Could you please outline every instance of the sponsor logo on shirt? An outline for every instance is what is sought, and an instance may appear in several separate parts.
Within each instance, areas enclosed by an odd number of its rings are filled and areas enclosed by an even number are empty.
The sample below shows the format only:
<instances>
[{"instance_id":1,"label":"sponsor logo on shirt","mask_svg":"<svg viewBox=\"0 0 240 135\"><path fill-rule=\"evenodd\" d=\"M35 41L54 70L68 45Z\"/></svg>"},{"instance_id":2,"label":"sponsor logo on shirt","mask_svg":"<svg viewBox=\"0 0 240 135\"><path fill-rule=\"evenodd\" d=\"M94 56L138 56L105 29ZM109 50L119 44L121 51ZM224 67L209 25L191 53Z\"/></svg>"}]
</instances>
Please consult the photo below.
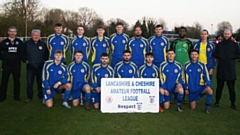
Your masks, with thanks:
<instances>
[{"instance_id":1,"label":"sponsor logo on shirt","mask_svg":"<svg viewBox=\"0 0 240 135\"><path fill-rule=\"evenodd\" d=\"M17 52L17 47L8 47L8 52Z\"/></svg>"}]
</instances>

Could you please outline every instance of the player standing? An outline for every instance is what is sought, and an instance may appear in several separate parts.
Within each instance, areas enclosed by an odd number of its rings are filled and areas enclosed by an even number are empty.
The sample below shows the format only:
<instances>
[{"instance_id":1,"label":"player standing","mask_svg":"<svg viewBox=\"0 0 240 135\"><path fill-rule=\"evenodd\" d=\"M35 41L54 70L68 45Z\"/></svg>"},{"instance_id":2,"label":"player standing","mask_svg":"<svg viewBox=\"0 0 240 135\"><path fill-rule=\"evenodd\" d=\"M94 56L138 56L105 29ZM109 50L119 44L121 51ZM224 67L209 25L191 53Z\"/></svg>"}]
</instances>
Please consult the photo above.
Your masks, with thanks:
<instances>
[{"instance_id":1,"label":"player standing","mask_svg":"<svg viewBox=\"0 0 240 135\"><path fill-rule=\"evenodd\" d=\"M47 41L47 45L49 52L50 60L54 60L55 51L57 50L61 50L63 54L63 56L61 62L64 62L62 63L66 64L66 54L69 44L69 40L67 36L62 33L63 28L61 23L56 23L54 27L54 29L55 33L50 35L49 37L48 35Z\"/></svg>"},{"instance_id":2,"label":"player standing","mask_svg":"<svg viewBox=\"0 0 240 135\"><path fill-rule=\"evenodd\" d=\"M110 46L109 45L109 38L105 36L104 35L105 31L103 27L104 26L98 26L97 31L97 36L91 39L91 43L92 55L92 61L93 65L97 63L101 63L100 59L98 58L100 58L102 53L109 53Z\"/></svg>"},{"instance_id":3,"label":"player standing","mask_svg":"<svg viewBox=\"0 0 240 135\"><path fill-rule=\"evenodd\" d=\"M199 52L199 56L198 61L201 62L206 65L209 75L211 81L212 79L213 70L216 64L215 60L213 56L214 50L214 44L209 41L208 38L209 34L207 30L205 28L203 31L202 29L201 35L201 39L194 45L194 49L198 51Z\"/></svg>"},{"instance_id":4,"label":"player standing","mask_svg":"<svg viewBox=\"0 0 240 135\"><path fill-rule=\"evenodd\" d=\"M74 62L75 58L75 53L76 51L81 50L83 54L83 56L82 60L86 62L88 62L88 60L90 53L91 46L90 43L90 39L88 37L84 36L84 27L80 25L81 26L78 26L77 30L77 34L73 39L71 43L71 57Z\"/></svg>"},{"instance_id":5,"label":"player standing","mask_svg":"<svg viewBox=\"0 0 240 135\"><path fill-rule=\"evenodd\" d=\"M153 63L157 66L159 67L161 63L167 59L166 57L167 53L167 51L169 48L170 47L168 38L162 35L163 27L162 25L156 25L155 28L155 35L151 37L148 39L149 43L149 51L152 52L155 57Z\"/></svg>"},{"instance_id":6,"label":"player standing","mask_svg":"<svg viewBox=\"0 0 240 135\"><path fill-rule=\"evenodd\" d=\"M110 36L110 42L112 57L111 66L114 67L115 67L115 66L118 62L122 61L122 53L125 49L125 46L128 44L129 40L129 36L123 32L124 27L123 23L119 22L117 22L116 27L116 33L115 33Z\"/></svg>"},{"instance_id":7,"label":"player standing","mask_svg":"<svg viewBox=\"0 0 240 135\"><path fill-rule=\"evenodd\" d=\"M132 54L131 61L135 63L138 67L138 68L142 65L143 65L145 60L145 56L149 49L148 40L141 36L142 32L141 27L139 26L135 26L134 31L135 37L132 37L130 40L128 45L126 45L126 49L129 49Z\"/></svg>"}]
</instances>

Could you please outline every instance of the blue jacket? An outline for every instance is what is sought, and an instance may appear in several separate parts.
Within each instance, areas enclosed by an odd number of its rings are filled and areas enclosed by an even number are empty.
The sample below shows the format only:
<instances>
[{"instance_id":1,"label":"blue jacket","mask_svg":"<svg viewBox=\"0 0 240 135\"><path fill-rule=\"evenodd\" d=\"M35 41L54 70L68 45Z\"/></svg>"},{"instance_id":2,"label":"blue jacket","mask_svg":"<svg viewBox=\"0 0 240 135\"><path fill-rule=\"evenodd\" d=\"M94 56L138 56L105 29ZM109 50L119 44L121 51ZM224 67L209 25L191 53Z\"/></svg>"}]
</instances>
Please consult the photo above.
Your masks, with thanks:
<instances>
[{"instance_id":1,"label":"blue jacket","mask_svg":"<svg viewBox=\"0 0 240 135\"><path fill-rule=\"evenodd\" d=\"M55 33L51 35L47 38L47 45L49 52L49 58L50 60L54 60L54 54L56 50L61 50L63 54L62 62L66 62L66 54L69 44L69 40L67 36L63 34L58 35Z\"/></svg>"},{"instance_id":2,"label":"blue jacket","mask_svg":"<svg viewBox=\"0 0 240 135\"><path fill-rule=\"evenodd\" d=\"M171 91L174 89L175 89L176 84L181 84L184 88L184 83L182 79L182 73L181 64L175 61L173 62L169 62L168 60L166 61L161 63L160 66L159 70L160 74L160 87L161 87L166 90Z\"/></svg>"},{"instance_id":3,"label":"blue jacket","mask_svg":"<svg viewBox=\"0 0 240 135\"><path fill-rule=\"evenodd\" d=\"M77 34L73 39L71 43L71 57L73 62L75 60L74 55L77 50L81 50L83 53L83 61L88 62L88 60L90 53L91 46L90 41L90 39L84 36L80 38L79 38Z\"/></svg>"},{"instance_id":4,"label":"blue jacket","mask_svg":"<svg viewBox=\"0 0 240 135\"><path fill-rule=\"evenodd\" d=\"M101 42L98 37L97 35L96 37L92 38L91 41L92 56L92 60L91 60L93 64L100 63L101 63L100 58L101 54L104 53L109 53L110 47L109 42L109 38L104 36Z\"/></svg>"},{"instance_id":5,"label":"blue jacket","mask_svg":"<svg viewBox=\"0 0 240 135\"><path fill-rule=\"evenodd\" d=\"M145 54L148 52L149 48L148 40L143 37L141 37L138 39L135 37L134 37L130 39L128 46L126 44L126 49L129 49L130 50L132 54L131 61L133 62L139 67L145 63Z\"/></svg>"},{"instance_id":6,"label":"blue jacket","mask_svg":"<svg viewBox=\"0 0 240 135\"><path fill-rule=\"evenodd\" d=\"M92 89L96 89L97 87L101 87L101 79L104 78L113 78L114 76L114 72L113 68L109 65L108 65L105 67L104 68L100 62L99 64L95 64L92 69L90 82Z\"/></svg>"},{"instance_id":7,"label":"blue jacket","mask_svg":"<svg viewBox=\"0 0 240 135\"><path fill-rule=\"evenodd\" d=\"M61 63L57 65L55 64L54 60L49 60L45 62L42 73L42 82L43 92L47 92L45 91L48 90L53 89L54 84L58 83L61 84L65 84L69 82L70 80L66 65L65 65L62 63Z\"/></svg>"},{"instance_id":8,"label":"blue jacket","mask_svg":"<svg viewBox=\"0 0 240 135\"><path fill-rule=\"evenodd\" d=\"M88 64L89 63L87 63L83 61L79 62L81 63L76 63L76 61L75 61L71 63L70 63L68 67L68 71L70 76L70 81L72 84L73 89L75 88L79 88L80 85L86 83L88 83L90 76L90 68Z\"/></svg>"},{"instance_id":9,"label":"blue jacket","mask_svg":"<svg viewBox=\"0 0 240 135\"><path fill-rule=\"evenodd\" d=\"M148 39L149 43L149 52L152 52L154 56L154 60L153 63L157 66L159 67L162 62L165 61L166 61L166 54L169 48L170 47L168 38L162 35L160 36L155 35L153 36Z\"/></svg>"},{"instance_id":10,"label":"blue jacket","mask_svg":"<svg viewBox=\"0 0 240 135\"><path fill-rule=\"evenodd\" d=\"M115 77L116 78L136 78L140 77L138 75L139 71L138 73L138 68L136 64L131 61L128 63L124 63L126 62L122 61L118 63L117 63L114 69Z\"/></svg>"},{"instance_id":11,"label":"blue jacket","mask_svg":"<svg viewBox=\"0 0 240 135\"><path fill-rule=\"evenodd\" d=\"M111 48L110 46L112 56L112 60L111 65L113 68L118 62L122 61L122 54L125 49L125 47L128 43L129 41L129 37L128 35L124 33L120 34L115 33L111 35L110 38L110 44Z\"/></svg>"},{"instance_id":12,"label":"blue jacket","mask_svg":"<svg viewBox=\"0 0 240 135\"><path fill-rule=\"evenodd\" d=\"M185 75L185 85L187 90L189 90L189 92L194 93L201 89L202 86L211 86L211 82L209 76L208 71L206 67L203 63L199 62L193 63L191 62L187 62L185 65L184 71Z\"/></svg>"},{"instance_id":13,"label":"blue jacket","mask_svg":"<svg viewBox=\"0 0 240 135\"><path fill-rule=\"evenodd\" d=\"M207 64L206 65L208 70L213 69L214 68L216 64L215 60L213 56L214 50L215 49L214 46L215 48L214 44L209 41L207 43L207 49L205 50L207 50L206 54L207 58ZM198 51L202 51L200 49L200 45L201 41L200 39L194 46L194 49Z\"/></svg>"},{"instance_id":14,"label":"blue jacket","mask_svg":"<svg viewBox=\"0 0 240 135\"><path fill-rule=\"evenodd\" d=\"M153 64L150 66L149 66L146 64L142 65L139 69L139 78L159 78L159 71L157 66Z\"/></svg>"}]
</instances>

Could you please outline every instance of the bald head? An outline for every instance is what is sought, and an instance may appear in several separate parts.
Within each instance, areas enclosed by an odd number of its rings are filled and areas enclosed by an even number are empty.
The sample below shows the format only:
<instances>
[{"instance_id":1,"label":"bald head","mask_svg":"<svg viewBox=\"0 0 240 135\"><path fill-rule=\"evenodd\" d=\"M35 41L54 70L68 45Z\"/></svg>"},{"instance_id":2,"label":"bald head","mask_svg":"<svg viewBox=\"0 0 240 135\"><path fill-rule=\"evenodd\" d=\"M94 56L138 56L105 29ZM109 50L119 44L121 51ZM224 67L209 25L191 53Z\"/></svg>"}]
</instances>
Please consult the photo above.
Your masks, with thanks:
<instances>
[{"instance_id":1,"label":"bald head","mask_svg":"<svg viewBox=\"0 0 240 135\"><path fill-rule=\"evenodd\" d=\"M232 33L231 29L225 29L224 32L224 38L226 39L230 39L232 35Z\"/></svg>"}]
</instances>

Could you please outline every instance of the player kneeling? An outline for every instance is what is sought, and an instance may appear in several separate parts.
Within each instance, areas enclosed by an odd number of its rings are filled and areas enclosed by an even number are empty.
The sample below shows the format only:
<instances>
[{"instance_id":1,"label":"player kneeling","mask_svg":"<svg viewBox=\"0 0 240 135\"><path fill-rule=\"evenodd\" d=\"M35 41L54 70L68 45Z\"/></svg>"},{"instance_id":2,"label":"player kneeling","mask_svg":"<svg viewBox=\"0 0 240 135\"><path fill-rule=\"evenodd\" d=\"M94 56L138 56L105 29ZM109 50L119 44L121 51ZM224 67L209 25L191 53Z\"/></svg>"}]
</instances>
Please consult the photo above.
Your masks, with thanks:
<instances>
[{"instance_id":1,"label":"player kneeling","mask_svg":"<svg viewBox=\"0 0 240 135\"><path fill-rule=\"evenodd\" d=\"M88 110L90 109L89 103L91 96L90 86L88 83L90 76L90 68L87 62L82 61L83 57L83 53L81 50L77 50L74 55L75 59L68 67L68 71L70 75L72 86L71 95L72 93L72 100L73 106L78 106L79 104L80 94L81 96L82 91L85 92L84 97L85 95L85 109Z\"/></svg>"},{"instance_id":2,"label":"player kneeling","mask_svg":"<svg viewBox=\"0 0 240 135\"><path fill-rule=\"evenodd\" d=\"M55 90L57 93L61 93L63 89L64 91L64 96L62 105L67 108L72 108L68 105L67 101L71 91L71 85L69 82L69 77L66 65L65 65L61 62L63 55L61 50L56 50L54 56L54 60L50 60L45 62L43 69L42 78L43 87L44 101L47 107L52 107L53 105L53 99L55 95Z\"/></svg>"},{"instance_id":3,"label":"player kneeling","mask_svg":"<svg viewBox=\"0 0 240 135\"><path fill-rule=\"evenodd\" d=\"M113 78L114 74L114 72L113 68L109 65L108 66L109 58L109 57L107 53L103 53L100 58L101 62L100 64L95 64L92 69L91 76L91 85L93 90L92 93L93 103L96 110L97 108L98 110L100 101L101 95L101 79L104 78Z\"/></svg>"},{"instance_id":4,"label":"player kneeling","mask_svg":"<svg viewBox=\"0 0 240 135\"><path fill-rule=\"evenodd\" d=\"M197 100L199 100L202 96L206 94L206 101L205 112L208 114L210 114L209 105L211 104L213 91L212 90L210 87L211 85L211 81L209 77L208 71L206 67L203 63L199 62L198 59L199 55L197 50L192 50L190 55L191 59L191 61L185 64L185 68L184 73L185 71L186 87L186 91L185 91L189 96L189 100L191 109L195 109L196 107Z\"/></svg>"},{"instance_id":5,"label":"player kneeling","mask_svg":"<svg viewBox=\"0 0 240 135\"><path fill-rule=\"evenodd\" d=\"M160 100L159 111L162 112L164 112L163 111L160 105L164 102L164 107L165 109L169 109L170 105L170 101L172 98L172 94L174 94L177 99L177 104L176 102L178 112L182 112L181 105L181 100L182 102L184 92L183 85L182 75L181 64L175 61L174 59L175 55L174 51L170 49L167 53L167 61L161 63L160 66L159 70L160 72Z\"/></svg>"}]
</instances>

